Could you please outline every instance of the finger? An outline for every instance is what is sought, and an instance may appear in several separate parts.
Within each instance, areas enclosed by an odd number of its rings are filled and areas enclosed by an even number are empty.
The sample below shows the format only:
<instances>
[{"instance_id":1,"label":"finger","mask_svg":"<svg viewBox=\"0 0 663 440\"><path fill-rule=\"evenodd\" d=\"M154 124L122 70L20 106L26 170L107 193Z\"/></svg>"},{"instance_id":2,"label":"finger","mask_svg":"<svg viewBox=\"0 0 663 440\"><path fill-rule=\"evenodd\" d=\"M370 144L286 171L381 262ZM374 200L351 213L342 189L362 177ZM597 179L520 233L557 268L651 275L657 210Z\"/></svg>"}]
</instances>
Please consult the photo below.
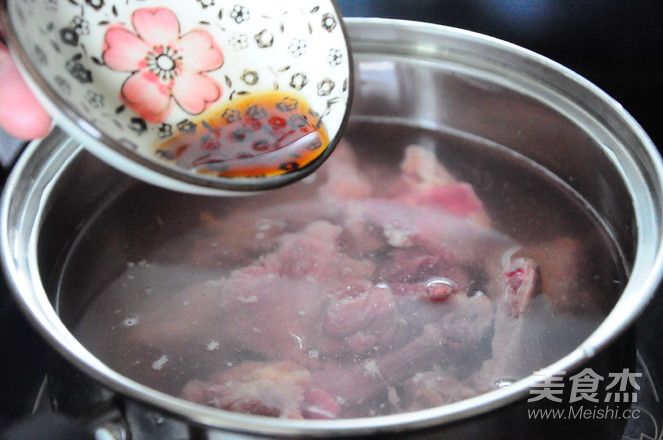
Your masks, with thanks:
<instances>
[{"instance_id":1,"label":"finger","mask_svg":"<svg viewBox=\"0 0 663 440\"><path fill-rule=\"evenodd\" d=\"M45 136L50 129L51 119L34 97L23 80L5 46L0 45L0 126L12 136L22 139L33 139Z\"/></svg>"}]
</instances>

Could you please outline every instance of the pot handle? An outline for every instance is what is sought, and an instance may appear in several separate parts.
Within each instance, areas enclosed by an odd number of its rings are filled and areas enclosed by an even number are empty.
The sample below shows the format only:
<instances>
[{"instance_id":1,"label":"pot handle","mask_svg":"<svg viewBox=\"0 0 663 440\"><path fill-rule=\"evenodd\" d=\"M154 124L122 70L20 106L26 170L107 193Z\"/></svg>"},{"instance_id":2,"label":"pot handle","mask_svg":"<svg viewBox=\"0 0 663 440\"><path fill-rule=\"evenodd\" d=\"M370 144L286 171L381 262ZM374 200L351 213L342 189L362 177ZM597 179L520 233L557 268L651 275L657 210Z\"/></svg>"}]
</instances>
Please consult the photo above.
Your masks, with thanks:
<instances>
[{"instance_id":1,"label":"pot handle","mask_svg":"<svg viewBox=\"0 0 663 440\"><path fill-rule=\"evenodd\" d=\"M79 421L61 414L49 412L41 412L29 417L25 418L12 425L5 431L0 434L0 440L49 440L53 439L64 440L94 440L95 436L88 427Z\"/></svg>"}]
</instances>

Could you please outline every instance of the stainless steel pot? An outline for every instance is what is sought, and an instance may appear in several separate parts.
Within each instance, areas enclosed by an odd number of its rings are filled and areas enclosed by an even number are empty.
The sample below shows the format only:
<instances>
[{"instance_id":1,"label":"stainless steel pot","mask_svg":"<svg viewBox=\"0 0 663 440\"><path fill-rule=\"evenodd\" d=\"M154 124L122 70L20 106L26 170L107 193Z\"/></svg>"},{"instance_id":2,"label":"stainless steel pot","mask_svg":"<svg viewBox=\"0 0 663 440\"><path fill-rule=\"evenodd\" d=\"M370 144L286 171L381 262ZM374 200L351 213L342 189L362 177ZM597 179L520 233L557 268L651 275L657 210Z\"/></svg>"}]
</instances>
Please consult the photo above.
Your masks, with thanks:
<instances>
[{"instance_id":1,"label":"stainless steel pot","mask_svg":"<svg viewBox=\"0 0 663 440\"><path fill-rule=\"evenodd\" d=\"M582 344L549 367L551 371L573 371L589 365L601 371L620 371L632 354L628 330L654 293L663 273L661 218L663 214L663 164L652 142L622 107L591 83L552 61L511 44L461 30L419 23L374 19L351 19L347 22L356 64L356 94L350 122L370 120L391 121L417 127L452 130L505 146L537 162L572 187L597 212L623 252L631 273L628 284L608 318ZM72 399L66 390L57 396L60 408L82 413L94 406L119 408L119 416L113 422L114 428L138 438L225 438L362 436L372 434L401 436L406 433L413 438L468 438L482 434L495 438L591 438L587 431L563 434L561 429L527 427L528 391L541 377L529 376L508 387L470 399L429 410L375 418L328 421L281 420L224 412L199 406L156 391L120 375L103 364L78 342L61 320L48 281L58 269L58 259L86 217L107 201L108 195L136 182L96 160L66 135L56 130L47 138L29 146L8 181L2 203L2 254L5 270L19 303L33 323L86 382ZM618 433L620 424L603 421L592 428L602 440ZM59 376L62 384L72 379L70 373Z\"/></svg>"}]
</instances>

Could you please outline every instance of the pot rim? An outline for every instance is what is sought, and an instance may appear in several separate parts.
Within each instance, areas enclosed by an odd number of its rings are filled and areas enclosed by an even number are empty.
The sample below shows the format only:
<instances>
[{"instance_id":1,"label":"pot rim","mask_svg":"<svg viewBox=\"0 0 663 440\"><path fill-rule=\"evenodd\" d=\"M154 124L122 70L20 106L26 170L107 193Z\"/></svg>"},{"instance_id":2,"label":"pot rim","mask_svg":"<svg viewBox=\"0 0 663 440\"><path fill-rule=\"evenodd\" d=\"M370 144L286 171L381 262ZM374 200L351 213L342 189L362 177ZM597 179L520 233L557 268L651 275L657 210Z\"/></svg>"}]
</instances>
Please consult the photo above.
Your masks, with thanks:
<instances>
[{"instance_id":1,"label":"pot rim","mask_svg":"<svg viewBox=\"0 0 663 440\"><path fill-rule=\"evenodd\" d=\"M370 18L345 18L352 45L358 31L375 30L371 38L380 40L380 30L392 29L417 35L433 35L437 39L451 38L490 48L498 55L506 53L555 72L558 80L583 90L600 100L619 122L630 130L640 147L635 158L615 154L615 166L633 175L633 181L627 181L634 206L637 228L637 248L631 273L626 288L610 313L595 331L573 351L546 368L544 374L530 375L508 387L440 407L394 415L365 418L333 420L285 420L228 412L201 406L152 389L116 373L87 351L60 321L40 281L37 257L37 242L44 209L57 176L83 148L58 130L46 138L30 144L7 181L0 208L1 248L4 270L20 306L32 322L57 350L78 367L110 389L188 421L214 428L270 435L305 435L320 436L331 432L335 435L354 435L427 427L459 420L487 412L524 398L531 387L561 371L572 370L580 366L631 326L652 297L663 275L663 253L661 249L661 219L663 215L663 165L655 146L637 122L615 101L596 86L581 76L551 60L521 47L485 35L446 26L401 20ZM39 151L50 143L61 144L51 157L40 157ZM22 184L35 165L42 171L32 186ZM16 234L28 234L28 250L17 248ZM25 204L38 205L38 215L30 219ZM30 231L21 231L13 221L20 220L30 227Z\"/></svg>"}]
</instances>

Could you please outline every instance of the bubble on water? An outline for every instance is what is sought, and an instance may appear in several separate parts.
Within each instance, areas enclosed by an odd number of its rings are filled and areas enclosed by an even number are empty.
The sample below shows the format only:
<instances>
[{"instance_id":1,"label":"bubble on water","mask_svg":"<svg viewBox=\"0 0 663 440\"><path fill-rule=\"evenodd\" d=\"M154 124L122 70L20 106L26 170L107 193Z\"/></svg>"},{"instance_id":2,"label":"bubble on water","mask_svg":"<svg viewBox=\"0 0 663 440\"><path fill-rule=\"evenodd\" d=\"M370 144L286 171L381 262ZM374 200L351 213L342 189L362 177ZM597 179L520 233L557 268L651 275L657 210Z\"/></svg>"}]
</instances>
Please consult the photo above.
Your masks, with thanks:
<instances>
[{"instance_id":1,"label":"bubble on water","mask_svg":"<svg viewBox=\"0 0 663 440\"><path fill-rule=\"evenodd\" d=\"M427 291L426 293L426 297L432 299L445 299L454 292L457 288L456 283L448 278L441 277L439 278L434 278L429 280L425 283Z\"/></svg>"},{"instance_id":2,"label":"bubble on water","mask_svg":"<svg viewBox=\"0 0 663 440\"><path fill-rule=\"evenodd\" d=\"M388 284L384 282L381 282L376 284L376 287L383 289L389 288L389 286Z\"/></svg>"},{"instance_id":3,"label":"bubble on water","mask_svg":"<svg viewBox=\"0 0 663 440\"><path fill-rule=\"evenodd\" d=\"M151 295L153 293L153 289L151 287L147 287L146 289L145 287L145 292L147 295Z\"/></svg>"},{"instance_id":4,"label":"bubble on water","mask_svg":"<svg viewBox=\"0 0 663 440\"><path fill-rule=\"evenodd\" d=\"M135 316L127 316L122 322L125 327L132 327L138 324L139 319Z\"/></svg>"},{"instance_id":5,"label":"bubble on water","mask_svg":"<svg viewBox=\"0 0 663 440\"><path fill-rule=\"evenodd\" d=\"M308 352L308 356L313 359L318 359L319 357L319 352L318 350L310 349Z\"/></svg>"},{"instance_id":6,"label":"bubble on water","mask_svg":"<svg viewBox=\"0 0 663 440\"><path fill-rule=\"evenodd\" d=\"M494 385L495 384L497 388L505 388L512 385L517 381L516 379L508 378L502 378L494 381Z\"/></svg>"}]
</instances>

